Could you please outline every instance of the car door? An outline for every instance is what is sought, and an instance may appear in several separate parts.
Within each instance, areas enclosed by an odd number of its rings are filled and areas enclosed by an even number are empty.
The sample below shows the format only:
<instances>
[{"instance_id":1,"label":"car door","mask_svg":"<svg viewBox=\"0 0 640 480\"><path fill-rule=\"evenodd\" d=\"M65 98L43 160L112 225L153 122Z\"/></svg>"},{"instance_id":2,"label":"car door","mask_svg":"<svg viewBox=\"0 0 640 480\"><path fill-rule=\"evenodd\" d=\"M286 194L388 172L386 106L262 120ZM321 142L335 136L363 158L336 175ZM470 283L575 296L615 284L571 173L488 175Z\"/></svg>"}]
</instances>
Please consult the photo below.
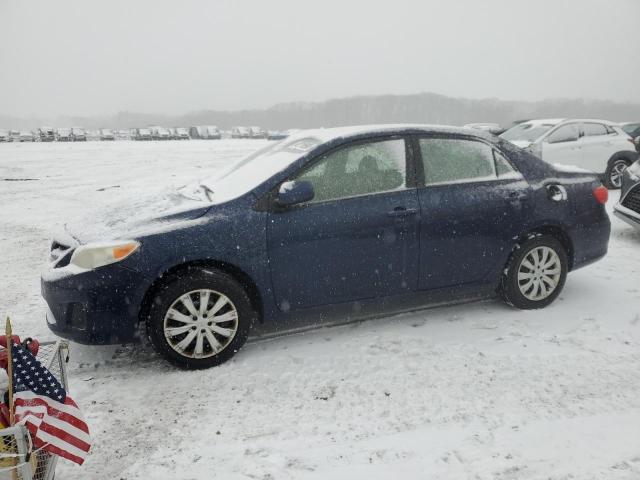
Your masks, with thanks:
<instances>
[{"instance_id":1,"label":"car door","mask_svg":"<svg viewBox=\"0 0 640 480\"><path fill-rule=\"evenodd\" d=\"M549 133L542 143L542 159L550 164L557 163L571 165L577 165L581 160L580 129L579 123L568 123L560 126Z\"/></svg>"},{"instance_id":2,"label":"car door","mask_svg":"<svg viewBox=\"0 0 640 480\"><path fill-rule=\"evenodd\" d=\"M397 294L414 290L417 285L419 249L418 242L419 208L416 188L412 185L405 138L394 137L360 142L341 147L314 160L289 180L308 181L314 186L315 198L300 206L269 214L267 231L269 259L275 298L280 308L286 310Z\"/></svg>"},{"instance_id":3,"label":"car door","mask_svg":"<svg viewBox=\"0 0 640 480\"><path fill-rule=\"evenodd\" d=\"M576 163L576 165L593 171L599 173L604 173L607 167L607 163L610 157L618 151L612 139L611 129L609 129L603 124L595 122L585 122L582 126L583 135L580 141L581 147L581 157Z\"/></svg>"},{"instance_id":4,"label":"car door","mask_svg":"<svg viewBox=\"0 0 640 480\"><path fill-rule=\"evenodd\" d=\"M419 152L424 187L419 188L418 193L421 209L420 238L421 251L420 256L419 289L432 289L473 284L481 284L489 280L493 281L504 265L516 238L521 234L528 209L527 198L530 188L523 176L515 169L505 155L490 144L480 140L461 137L425 137L416 139L415 149Z\"/></svg>"}]
</instances>

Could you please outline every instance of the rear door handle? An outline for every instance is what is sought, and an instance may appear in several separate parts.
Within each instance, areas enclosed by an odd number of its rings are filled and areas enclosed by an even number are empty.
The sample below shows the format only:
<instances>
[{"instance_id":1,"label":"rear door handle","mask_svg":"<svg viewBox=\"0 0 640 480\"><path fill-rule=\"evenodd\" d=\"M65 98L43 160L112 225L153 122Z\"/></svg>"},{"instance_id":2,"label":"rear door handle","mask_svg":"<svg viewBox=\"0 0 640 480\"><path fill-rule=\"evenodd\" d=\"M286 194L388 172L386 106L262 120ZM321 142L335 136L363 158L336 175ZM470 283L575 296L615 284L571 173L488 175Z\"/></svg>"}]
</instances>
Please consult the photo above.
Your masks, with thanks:
<instances>
[{"instance_id":1,"label":"rear door handle","mask_svg":"<svg viewBox=\"0 0 640 480\"><path fill-rule=\"evenodd\" d=\"M404 217L414 215L417 213L417 209L413 208L408 209L404 207L396 207L395 209L387 213L388 216L397 218L400 217Z\"/></svg>"}]
</instances>

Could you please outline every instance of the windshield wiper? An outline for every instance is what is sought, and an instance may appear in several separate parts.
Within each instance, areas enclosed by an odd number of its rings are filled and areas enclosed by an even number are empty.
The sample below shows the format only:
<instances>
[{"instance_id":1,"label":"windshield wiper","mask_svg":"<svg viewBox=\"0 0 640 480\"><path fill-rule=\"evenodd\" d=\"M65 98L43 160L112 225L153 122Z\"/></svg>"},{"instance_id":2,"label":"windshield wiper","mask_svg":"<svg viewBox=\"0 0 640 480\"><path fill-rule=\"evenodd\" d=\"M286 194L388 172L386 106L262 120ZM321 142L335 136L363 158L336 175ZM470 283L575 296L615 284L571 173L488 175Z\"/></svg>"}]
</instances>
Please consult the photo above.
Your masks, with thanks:
<instances>
[{"instance_id":1,"label":"windshield wiper","mask_svg":"<svg viewBox=\"0 0 640 480\"><path fill-rule=\"evenodd\" d=\"M214 192L211 188L204 184L200 184L200 188L204 191L208 201L213 201L211 196L215 193Z\"/></svg>"}]
</instances>

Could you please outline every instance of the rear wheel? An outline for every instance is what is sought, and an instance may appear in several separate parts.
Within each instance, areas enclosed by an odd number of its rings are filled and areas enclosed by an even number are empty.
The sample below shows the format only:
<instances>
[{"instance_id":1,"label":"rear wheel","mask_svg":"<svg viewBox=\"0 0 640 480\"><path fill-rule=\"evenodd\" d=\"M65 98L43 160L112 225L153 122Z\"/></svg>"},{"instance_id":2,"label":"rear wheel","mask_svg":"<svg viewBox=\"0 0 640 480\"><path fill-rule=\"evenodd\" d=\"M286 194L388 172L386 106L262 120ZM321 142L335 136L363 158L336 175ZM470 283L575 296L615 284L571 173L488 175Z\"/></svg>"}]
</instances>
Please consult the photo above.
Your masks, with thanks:
<instances>
[{"instance_id":1,"label":"rear wheel","mask_svg":"<svg viewBox=\"0 0 640 480\"><path fill-rule=\"evenodd\" d=\"M502 281L501 292L505 301L516 308L525 309L534 309L543 308L550 304L560 293L564 285L568 269L568 258L565 248L555 237L548 235L540 235L528 239L514 252Z\"/></svg>"},{"instance_id":2,"label":"rear wheel","mask_svg":"<svg viewBox=\"0 0 640 480\"><path fill-rule=\"evenodd\" d=\"M616 158L609 162L609 164L605 173L605 181L607 188L612 189L621 189L622 177L624 172L629 165L629 161L623 158Z\"/></svg>"},{"instance_id":3,"label":"rear wheel","mask_svg":"<svg viewBox=\"0 0 640 480\"><path fill-rule=\"evenodd\" d=\"M208 368L222 363L231 358L245 343L255 316L251 303L243 287L232 277L221 271L203 268L191 268L169 278L159 289L150 309L147 325L148 335L157 352L179 367L191 369Z\"/></svg>"}]
</instances>

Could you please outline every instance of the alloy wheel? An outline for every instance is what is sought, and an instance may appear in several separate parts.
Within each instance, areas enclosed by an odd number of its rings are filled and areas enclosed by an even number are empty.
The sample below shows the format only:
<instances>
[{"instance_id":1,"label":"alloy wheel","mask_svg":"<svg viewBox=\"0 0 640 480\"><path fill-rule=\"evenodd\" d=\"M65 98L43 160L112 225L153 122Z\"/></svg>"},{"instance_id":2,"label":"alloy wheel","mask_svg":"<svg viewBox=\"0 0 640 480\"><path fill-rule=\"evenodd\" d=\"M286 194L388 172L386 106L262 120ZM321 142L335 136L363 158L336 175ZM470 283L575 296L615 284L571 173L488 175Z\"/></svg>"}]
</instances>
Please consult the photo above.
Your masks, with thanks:
<instances>
[{"instance_id":1,"label":"alloy wheel","mask_svg":"<svg viewBox=\"0 0 640 480\"><path fill-rule=\"evenodd\" d=\"M173 302L165 314L163 324L164 337L171 348L182 356L199 359L211 357L223 351L232 341L238 331L238 313L235 306L228 297L221 293L211 289L200 289L186 293Z\"/></svg>"},{"instance_id":2,"label":"alloy wheel","mask_svg":"<svg viewBox=\"0 0 640 480\"><path fill-rule=\"evenodd\" d=\"M610 183L616 188L620 188L622 183L622 177L624 172L628 166L626 162L621 160L617 160L613 165L611 169L610 178Z\"/></svg>"},{"instance_id":3,"label":"alloy wheel","mask_svg":"<svg viewBox=\"0 0 640 480\"><path fill-rule=\"evenodd\" d=\"M558 254L551 248L544 246L539 246L528 252L523 258L518 269L517 278L519 289L523 296L532 301L538 301L543 300L550 296L557 288L560 281L562 270L562 265Z\"/></svg>"}]
</instances>

